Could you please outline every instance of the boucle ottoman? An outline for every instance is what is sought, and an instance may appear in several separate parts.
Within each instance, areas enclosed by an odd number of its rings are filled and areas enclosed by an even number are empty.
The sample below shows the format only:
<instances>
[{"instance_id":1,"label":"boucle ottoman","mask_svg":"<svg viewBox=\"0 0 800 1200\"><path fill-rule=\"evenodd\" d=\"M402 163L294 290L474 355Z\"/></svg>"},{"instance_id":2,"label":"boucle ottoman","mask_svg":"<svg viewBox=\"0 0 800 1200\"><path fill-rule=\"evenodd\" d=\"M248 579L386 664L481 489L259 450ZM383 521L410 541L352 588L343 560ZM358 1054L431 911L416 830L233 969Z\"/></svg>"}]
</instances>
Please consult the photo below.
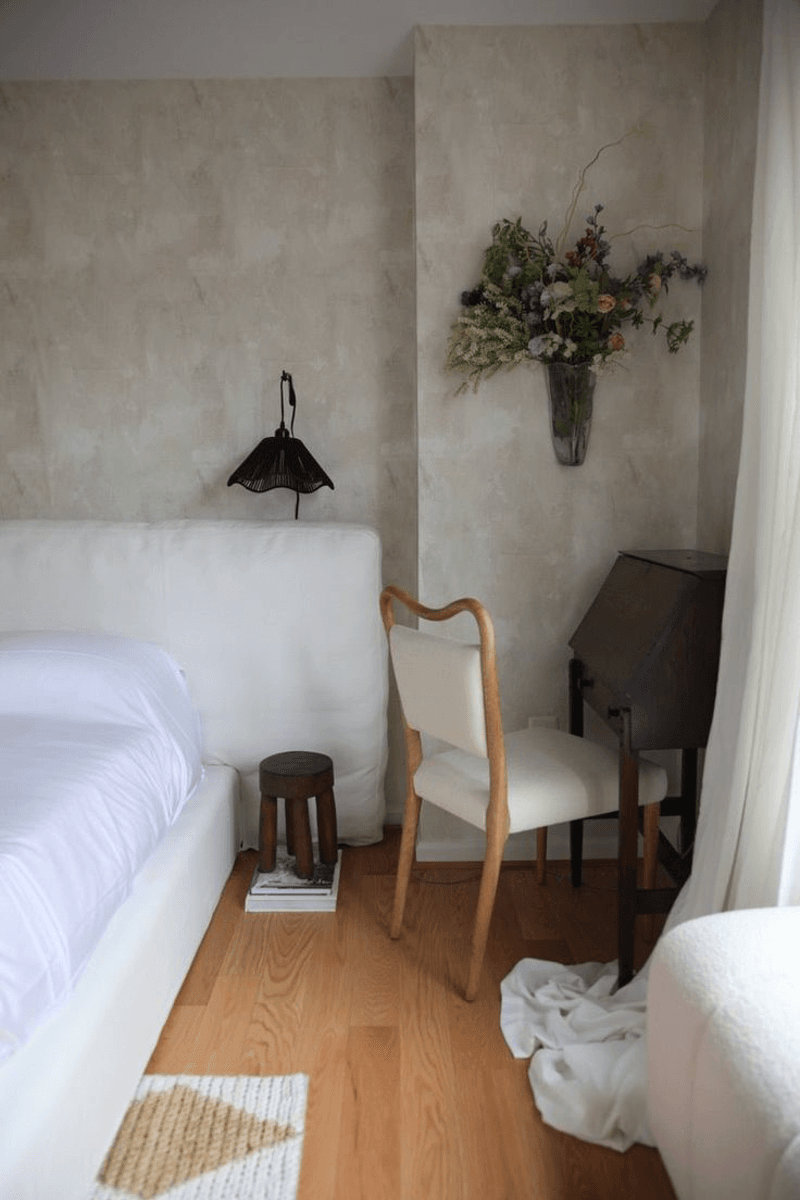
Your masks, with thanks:
<instances>
[{"instance_id":1,"label":"boucle ottoman","mask_svg":"<svg viewBox=\"0 0 800 1200\"><path fill-rule=\"evenodd\" d=\"M686 922L665 935L654 951L649 978L647 1029L648 1107L651 1128L679 1200L797 1200L800 1195L800 907L784 907L723 913Z\"/></svg>"}]
</instances>

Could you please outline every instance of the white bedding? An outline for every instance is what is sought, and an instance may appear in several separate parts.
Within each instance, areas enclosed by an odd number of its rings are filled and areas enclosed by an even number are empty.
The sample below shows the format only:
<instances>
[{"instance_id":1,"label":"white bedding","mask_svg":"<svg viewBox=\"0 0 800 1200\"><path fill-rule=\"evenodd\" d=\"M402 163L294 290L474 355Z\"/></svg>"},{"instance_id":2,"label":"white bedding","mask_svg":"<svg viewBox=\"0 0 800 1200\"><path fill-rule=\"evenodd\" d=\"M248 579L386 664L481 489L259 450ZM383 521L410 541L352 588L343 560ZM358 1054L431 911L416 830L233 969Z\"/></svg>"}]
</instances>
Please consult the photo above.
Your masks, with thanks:
<instances>
[{"instance_id":1,"label":"white bedding","mask_svg":"<svg viewBox=\"0 0 800 1200\"><path fill-rule=\"evenodd\" d=\"M233 865L236 852L236 808L239 786L238 774L230 767L208 766L203 781L137 877L131 893L113 917L67 1002L37 1028L24 1047L0 1064L0 1199L5 1200L87 1200L99 1167L147 1063Z\"/></svg>"},{"instance_id":2,"label":"white bedding","mask_svg":"<svg viewBox=\"0 0 800 1200\"><path fill-rule=\"evenodd\" d=\"M165 652L154 645L106 635L0 635L0 1059L11 1053L69 994L113 914L129 893L135 878L202 778L200 725L180 669Z\"/></svg>"}]
</instances>

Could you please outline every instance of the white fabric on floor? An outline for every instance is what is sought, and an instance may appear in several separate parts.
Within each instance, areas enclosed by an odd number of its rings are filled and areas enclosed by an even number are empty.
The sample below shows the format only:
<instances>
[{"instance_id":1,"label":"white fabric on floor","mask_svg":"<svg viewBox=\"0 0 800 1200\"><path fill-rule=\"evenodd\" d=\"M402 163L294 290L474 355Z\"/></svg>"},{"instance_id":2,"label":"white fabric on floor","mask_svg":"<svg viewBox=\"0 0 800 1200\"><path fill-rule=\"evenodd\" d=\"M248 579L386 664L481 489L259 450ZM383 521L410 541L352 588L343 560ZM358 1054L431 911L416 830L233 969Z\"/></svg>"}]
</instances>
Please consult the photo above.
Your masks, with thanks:
<instances>
[{"instance_id":1,"label":"white fabric on floor","mask_svg":"<svg viewBox=\"0 0 800 1200\"><path fill-rule=\"evenodd\" d=\"M519 962L501 984L502 1001L501 1028L510 1050L519 1058L532 1057L528 1075L538 1108L546 1122L557 1129L614 1149L623 1150L636 1141L653 1144L646 1118L644 1037L647 981L638 975L626 987L612 994L617 978L616 964L591 963L565 966L542 960L526 959Z\"/></svg>"},{"instance_id":2,"label":"white fabric on floor","mask_svg":"<svg viewBox=\"0 0 800 1200\"><path fill-rule=\"evenodd\" d=\"M796 216L800 202L800 9L797 0L764 0L764 33L751 257L747 379L741 456L727 583L717 703L707 751L693 872L672 912L667 928L714 911L800 903L800 740L797 736L800 693L800 408L800 242ZM583 977L586 967L570 969L576 979L570 984L562 977L563 967L523 959L504 982L501 1027L512 1052L521 1056L534 1051L530 1074L536 1104L549 1123L571 1134L623 1150L635 1140L653 1144L646 1117L645 1052L647 965L628 987L611 996L617 965L611 964Z\"/></svg>"}]
</instances>

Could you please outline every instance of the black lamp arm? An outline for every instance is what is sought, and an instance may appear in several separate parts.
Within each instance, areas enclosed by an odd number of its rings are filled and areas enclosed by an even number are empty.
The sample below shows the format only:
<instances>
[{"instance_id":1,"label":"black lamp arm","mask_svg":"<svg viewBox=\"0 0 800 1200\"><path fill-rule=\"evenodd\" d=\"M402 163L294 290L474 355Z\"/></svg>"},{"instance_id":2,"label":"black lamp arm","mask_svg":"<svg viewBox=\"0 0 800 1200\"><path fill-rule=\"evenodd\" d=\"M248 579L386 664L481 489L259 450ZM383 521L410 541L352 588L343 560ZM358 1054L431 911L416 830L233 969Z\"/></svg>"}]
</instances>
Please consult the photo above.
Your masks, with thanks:
<instances>
[{"instance_id":1,"label":"black lamp arm","mask_svg":"<svg viewBox=\"0 0 800 1200\"><path fill-rule=\"evenodd\" d=\"M297 402L291 374L283 370L281 378L281 420L283 425L283 415L284 411L283 406L283 386L284 382L288 382L289 388L289 404L292 411L290 425L290 433L293 437L293 432L295 415Z\"/></svg>"}]
</instances>

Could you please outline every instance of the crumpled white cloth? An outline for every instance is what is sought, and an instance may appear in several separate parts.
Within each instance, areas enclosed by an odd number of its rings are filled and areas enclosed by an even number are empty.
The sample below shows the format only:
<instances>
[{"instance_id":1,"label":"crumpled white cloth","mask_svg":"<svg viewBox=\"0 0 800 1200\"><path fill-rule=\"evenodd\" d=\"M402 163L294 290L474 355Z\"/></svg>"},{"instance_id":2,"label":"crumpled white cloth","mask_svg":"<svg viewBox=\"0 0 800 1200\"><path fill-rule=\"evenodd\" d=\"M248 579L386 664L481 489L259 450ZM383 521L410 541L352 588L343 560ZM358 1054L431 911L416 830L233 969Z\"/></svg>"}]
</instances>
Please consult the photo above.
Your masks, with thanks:
<instances>
[{"instance_id":1,"label":"crumpled white cloth","mask_svg":"<svg viewBox=\"0 0 800 1200\"><path fill-rule=\"evenodd\" d=\"M589 963L569 966L537 959L521 959L501 983L501 1030L512 1053L518 1058L531 1057L529 1077L535 1101L544 1120L556 1129L622 1152L635 1142L655 1145L647 1120L645 1031L646 1023L647 973L642 971L624 987L616 991L617 963Z\"/></svg>"}]
</instances>

